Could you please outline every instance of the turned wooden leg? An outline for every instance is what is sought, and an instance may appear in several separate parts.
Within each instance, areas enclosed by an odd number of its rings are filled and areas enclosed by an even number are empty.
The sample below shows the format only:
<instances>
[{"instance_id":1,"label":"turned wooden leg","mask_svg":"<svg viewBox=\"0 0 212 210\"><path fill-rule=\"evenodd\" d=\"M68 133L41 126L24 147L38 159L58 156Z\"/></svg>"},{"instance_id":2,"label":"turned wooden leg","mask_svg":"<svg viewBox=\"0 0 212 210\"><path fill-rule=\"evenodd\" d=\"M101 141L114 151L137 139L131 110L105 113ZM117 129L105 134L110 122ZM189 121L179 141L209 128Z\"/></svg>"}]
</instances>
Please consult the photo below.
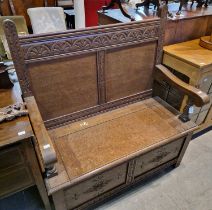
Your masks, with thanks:
<instances>
[{"instance_id":1,"label":"turned wooden leg","mask_svg":"<svg viewBox=\"0 0 212 210\"><path fill-rule=\"evenodd\" d=\"M38 163L38 161L36 157L36 153L35 152L32 144L31 139L30 139L25 142L25 149L27 157L33 176L39 192L44 204L46 210L51 210L51 207L45 186L40 169Z\"/></svg>"}]
</instances>

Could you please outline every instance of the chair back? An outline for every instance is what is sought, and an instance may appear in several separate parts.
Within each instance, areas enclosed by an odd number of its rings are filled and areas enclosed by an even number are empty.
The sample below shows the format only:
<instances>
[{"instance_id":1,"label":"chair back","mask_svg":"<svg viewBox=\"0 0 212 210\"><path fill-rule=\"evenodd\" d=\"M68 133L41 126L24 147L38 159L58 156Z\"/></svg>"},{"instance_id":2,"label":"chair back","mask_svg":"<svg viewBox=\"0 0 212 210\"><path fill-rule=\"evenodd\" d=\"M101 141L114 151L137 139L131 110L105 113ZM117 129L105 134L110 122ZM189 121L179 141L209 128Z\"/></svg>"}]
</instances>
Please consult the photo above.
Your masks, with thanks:
<instances>
[{"instance_id":1,"label":"chair back","mask_svg":"<svg viewBox=\"0 0 212 210\"><path fill-rule=\"evenodd\" d=\"M29 8L27 11L28 15L29 15L33 31L34 34L46 33L53 32L64 31L66 30L65 15L62 7L39 7L37 8Z\"/></svg>"}]
</instances>

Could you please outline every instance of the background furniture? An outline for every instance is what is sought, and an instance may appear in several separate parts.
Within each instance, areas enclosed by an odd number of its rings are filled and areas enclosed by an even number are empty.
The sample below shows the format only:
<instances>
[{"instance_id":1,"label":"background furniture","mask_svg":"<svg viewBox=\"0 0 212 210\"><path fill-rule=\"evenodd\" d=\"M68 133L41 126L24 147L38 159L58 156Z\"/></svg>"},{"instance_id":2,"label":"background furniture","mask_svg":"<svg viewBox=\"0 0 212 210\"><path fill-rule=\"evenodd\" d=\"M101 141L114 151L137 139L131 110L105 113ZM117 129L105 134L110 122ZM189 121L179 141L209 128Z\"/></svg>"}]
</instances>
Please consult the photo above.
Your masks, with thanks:
<instances>
[{"instance_id":1,"label":"background furniture","mask_svg":"<svg viewBox=\"0 0 212 210\"><path fill-rule=\"evenodd\" d=\"M29 18L27 14L27 9L30 8L37 7L52 6L56 6L56 1L54 0L2 0L0 3L0 10L1 15L8 16L16 15L20 16L24 16L25 19L27 23L28 28L29 27L31 26Z\"/></svg>"},{"instance_id":2,"label":"background furniture","mask_svg":"<svg viewBox=\"0 0 212 210\"><path fill-rule=\"evenodd\" d=\"M75 14L74 9L65 9L64 12L66 16L66 20L67 28L70 29L75 29Z\"/></svg>"},{"instance_id":3,"label":"background furniture","mask_svg":"<svg viewBox=\"0 0 212 210\"><path fill-rule=\"evenodd\" d=\"M109 4L110 0L84 0L85 10L86 23L86 27L94 26L98 26L98 18L97 11L101 9L101 8L107 4Z\"/></svg>"},{"instance_id":4,"label":"background furniture","mask_svg":"<svg viewBox=\"0 0 212 210\"><path fill-rule=\"evenodd\" d=\"M36 185L39 191L40 195L47 210L51 210L46 190L40 170L40 169L34 148L35 139L31 125L28 116L24 116L14 120L6 122L0 123L0 197L4 197L29 187L33 185ZM13 87L10 89L0 89L0 107L4 107L14 103L22 101L20 88L18 82L15 82Z\"/></svg>"},{"instance_id":5,"label":"background furniture","mask_svg":"<svg viewBox=\"0 0 212 210\"><path fill-rule=\"evenodd\" d=\"M26 22L23 16L0 16L0 49L0 55L4 61L7 53L7 59L11 59L10 51L9 50L6 39L3 28L3 21L7 19L11 20L15 23L17 30L19 34L20 35L24 35L28 34L28 30L27 27Z\"/></svg>"},{"instance_id":6,"label":"background furniture","mask_svg":"<svg viewBox=\"0 0 212 210\"><path fill-rule=\"evenodd\" d=\"M73 0L57 0L57 6L70 9L70 7L73 7L74 5L74 4Z\"/></svg>"},{"instance_id":7,"label":"background furniture","mask_svg":"<svg viewBox=\"0 0 212 210\"><path fill-rule=\"evenodd\" d=\"M66 29L65 17L63 8L59 7L41 7L37 8L31 8L27 10L28 15L29 15L33 31L34 34L46 33L50 32L65 31Z\"/></svg>"},{"instance_id":8,"label":"background furniture","mask_svg":"<svg viewBox=\"0 0 212 210\"><path fill-rule=\"evenodd\" d=\"M201 129L205 128L212 125L212 116L211 112L212 96L212 51L201 47L199 44L199 39L189 41L168 46L164 47L163 64L180 73L188 77L188 83L193 86L197 87L210 95L211 101L210 103L200 108L194 106L192 110L190 115L191 119L199 125L201 124ZM171 93L163 93L168 96L164 99L174 106L175 106L172 101L173 97L172 94L175 90L168 90L173 92ZM181 112L185 106L187 102L187 98L185 96L180 106Z\"/></svg>"},{"instance_id":9,"label":"background furniture","mask_svg":"<svg viewBox=\"0 0 212 210\"><path fill-rule=\"evenodd\" d=\"M196 5L193 6L191 10L190 5L189 2L186 9L182 10L182 16L174 16L173 18L169 18L166 25L165 34L164 45L168 45L172 44L186 41L198 38L202 37L200 36L210 35L212 28L212 6L208 6L208 8L204 8L200 9L196 8ZM126 23L131 21L128 18L124 17L119 9L113 9L103 13L102 11L98 11L99 20L99 24L102 25L114 23L119 23L121 22ZM156 12L151 9L146 11L144 8L141 8L137 11L130 7L128 13L132 16L134 16L136 20L143 20L155 18ZM171 3L167 5L170 12L174 14L178 11L179 3Z\"/></svg>"},{"instance_id":10,"label":"background furniture","mask_svg":"<svg viewBox=\"0 0 212 210\"><path fill-rule=\"evenodd\" d=\"M38 141L40 158L47 174L46 185L48 189L48 193L52 195L56 209L87 208L99 202L171 165L178 166L184 154L196 125L191 121L184 123L178 119L179 113L164 102L158 98L152 98L152 88L153 74L158 78L162 78L189 95L197 106L207 103L209 99L207 95L195 88L184 83L175 77L163 65L156 65L157 72L154 72L156 64L160 64L162 57L163 35L166 16L165 7L161 12L162 18L148 21L79 30L71 30L55 34L48 34L37 36L18 37L15 31L15 25L10 21L5 22L5 29L16 69L20 80L24 98L28 108L31 122ZM133 56L136 62L130 62ZM16 53L22 49L23 54Z\"/></svg>"}]
</instances>

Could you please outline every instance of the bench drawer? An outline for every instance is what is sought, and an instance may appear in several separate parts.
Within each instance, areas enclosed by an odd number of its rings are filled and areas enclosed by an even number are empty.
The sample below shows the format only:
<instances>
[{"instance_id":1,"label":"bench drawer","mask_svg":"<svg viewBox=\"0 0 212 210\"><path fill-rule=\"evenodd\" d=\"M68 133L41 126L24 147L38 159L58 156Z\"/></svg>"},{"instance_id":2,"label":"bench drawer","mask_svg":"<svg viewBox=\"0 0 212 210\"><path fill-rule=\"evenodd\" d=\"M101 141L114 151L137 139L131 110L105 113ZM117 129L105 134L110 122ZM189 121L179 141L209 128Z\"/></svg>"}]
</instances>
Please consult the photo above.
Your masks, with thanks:
<instances>
[{"instance_id":1,"label":"bench drawer","mask_svg":"<svg viewBox=\"0 0 212 210\"><path fill-rule=\"evenodd\" d=\"M180 139L179 139L160 147L141 156L136 159L136 165L134 175L136 177L158 166L164 163L177 157L181 149L185 139L185 137Z\"/></svg>"},{"instance_id":2,"label":"bench drawer","mask_svg":"<svg viewBox=\"0 0 212 210\"><path fill-rule=\"evenodd\" d=\"M123 164L103 173L83 182L76 185L65 191L65 201L66 199L68 209L71 209L80 205L87 201L96 197L101 194L118 186L125 183L127 170L127 164Z\"/></svg>"}]
</instances>

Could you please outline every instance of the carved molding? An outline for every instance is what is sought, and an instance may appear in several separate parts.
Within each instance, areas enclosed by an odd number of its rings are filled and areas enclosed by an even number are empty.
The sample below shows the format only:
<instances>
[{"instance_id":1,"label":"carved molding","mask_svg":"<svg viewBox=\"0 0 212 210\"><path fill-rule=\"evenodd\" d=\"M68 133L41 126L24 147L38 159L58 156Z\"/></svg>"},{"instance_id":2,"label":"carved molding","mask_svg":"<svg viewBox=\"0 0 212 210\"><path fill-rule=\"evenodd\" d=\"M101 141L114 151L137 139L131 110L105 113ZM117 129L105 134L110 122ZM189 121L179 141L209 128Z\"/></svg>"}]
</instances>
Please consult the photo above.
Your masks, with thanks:
<instances>
[{"instance_id":1,"label":"carved molding","mask_svg":"<svg viewBox=\"0 0 212 210\"><path fill-rule=\"evenodd\" d=\"M139 101L140 101L151 96L152 94L152 90L150 90L140 93L118 100L110 102L104 103L106 104L98 105L96 106L88 109L73 113L63 116L49 120L44 122L47 129L51 129L73 122L82 120L86 118L94 116L98 114L103 113L107 111L122 107L129 104Z\"/></svg>"},{"instance_id":2,"label":"carved molding","mask_svg":"<svg viewBox=\"0 0 212 210\"><path fill-rule=\"evenodd\" d=\"M68 33L58 34L58 38L56 35L39 37L38 36L36 40L34 37L22 38L21 41L21 47L23 51L24 60L28 63L38 61L45 59L55 58L73 55L80 54L84 52L95 51L116 47L120 45L122 46L131 44L135 44L144 42L158 40L160 32L160 26L159 21L155 21L154 24L150 24L146 25L140 23L136 28L135 26L136 24L131 27L123 28L115 30L115 28L106 28L102 34L103 30L85 31L78 36L77 31L75 36Z\"/></svg>"}]
</instances>

